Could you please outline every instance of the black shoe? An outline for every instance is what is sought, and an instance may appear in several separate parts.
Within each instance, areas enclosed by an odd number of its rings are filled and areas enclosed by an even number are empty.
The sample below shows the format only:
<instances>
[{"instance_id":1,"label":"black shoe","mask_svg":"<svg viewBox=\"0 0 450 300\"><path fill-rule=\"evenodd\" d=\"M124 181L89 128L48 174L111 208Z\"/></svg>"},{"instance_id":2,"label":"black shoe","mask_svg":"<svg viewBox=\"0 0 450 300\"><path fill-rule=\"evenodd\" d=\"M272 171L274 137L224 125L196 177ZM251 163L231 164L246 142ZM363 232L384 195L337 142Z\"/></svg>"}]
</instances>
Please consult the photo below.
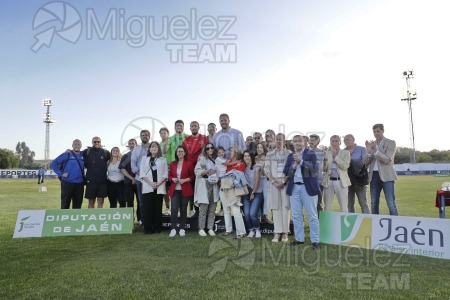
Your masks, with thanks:
<instances>
[{"instance_id":1,"label":"black shoe","mask_svg":"<svg viewBox=\"0 0 450 300\"><path fill-rule=\"evenodd\" d=\"M320 250L320 248L319 243L312 243L312 249L315 250Z\"/></svg>"},{"instance_id":2,"label":"black shoe","mask_svg":"<svg viewBox=\"0 0 450 300\"><path fill-rule=\"evenodd\" d=\"M295 240L291 242L290 245L292 246L296 246L302 244L304 244L304 242L300 242L300 241Z\"/></svg>"}]
</instances>

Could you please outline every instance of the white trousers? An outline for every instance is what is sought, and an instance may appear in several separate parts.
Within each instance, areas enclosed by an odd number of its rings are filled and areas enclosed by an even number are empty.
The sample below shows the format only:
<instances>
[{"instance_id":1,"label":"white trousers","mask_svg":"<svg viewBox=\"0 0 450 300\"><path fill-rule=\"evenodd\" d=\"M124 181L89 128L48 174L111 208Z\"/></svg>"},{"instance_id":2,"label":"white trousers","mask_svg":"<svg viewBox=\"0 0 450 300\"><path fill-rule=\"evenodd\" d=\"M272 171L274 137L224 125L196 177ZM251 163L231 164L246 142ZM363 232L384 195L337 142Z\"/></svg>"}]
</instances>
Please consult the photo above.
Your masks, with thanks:
<instances>
[{"instance_id":1,"label":"white trousers","mask_svg":"<svg viewBox=\"0 0 450 300\"><path fill-rule=\"evenodd\" d=\"M341 213L342 212L348 212L348 188L346 187L342 187L341 182L340 180L336 180L332 181L330 180L328 187L324 188L323 193L324 199L325 211L332 211L334 194L336 196L339 203Z\"/></svg>"}]
</instances>

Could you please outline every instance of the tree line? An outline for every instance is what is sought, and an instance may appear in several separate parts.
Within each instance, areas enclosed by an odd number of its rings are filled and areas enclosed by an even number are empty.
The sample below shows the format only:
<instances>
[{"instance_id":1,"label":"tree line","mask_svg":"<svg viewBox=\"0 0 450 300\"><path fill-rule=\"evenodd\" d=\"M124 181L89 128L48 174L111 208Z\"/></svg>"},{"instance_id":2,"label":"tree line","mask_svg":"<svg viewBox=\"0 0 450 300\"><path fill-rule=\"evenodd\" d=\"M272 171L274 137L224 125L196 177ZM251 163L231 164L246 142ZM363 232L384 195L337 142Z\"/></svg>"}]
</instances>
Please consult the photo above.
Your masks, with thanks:
<instances>
[{"instance_id":1,"label":"tree line","mask_svg":"<svg viewBox=\"0 0 450 300\"><path fill-rule=\"evenodd\" d=\"M0 148L0 169L22 168L23 169L38 169L41 165L35 163L34 159L35 155L35 152L30 150L30 149L25 142L18 142L16 146L16 150L15 152L11 150L7 149Z\"/></svg>"}]
</instances>

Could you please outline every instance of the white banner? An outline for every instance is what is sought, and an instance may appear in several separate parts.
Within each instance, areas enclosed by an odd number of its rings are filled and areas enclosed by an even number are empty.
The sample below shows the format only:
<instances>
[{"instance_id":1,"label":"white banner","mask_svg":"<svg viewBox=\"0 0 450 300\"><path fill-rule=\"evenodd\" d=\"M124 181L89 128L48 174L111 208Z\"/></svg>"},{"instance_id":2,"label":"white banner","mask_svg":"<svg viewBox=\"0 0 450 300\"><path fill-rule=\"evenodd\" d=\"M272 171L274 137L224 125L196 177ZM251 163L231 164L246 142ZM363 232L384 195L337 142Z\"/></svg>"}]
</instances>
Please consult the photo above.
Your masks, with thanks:
<instances>
[{"instance_id":1,"label":"white banner","mask_svg":"<svg viewBox=\"0 0 450 300\"><path fill-rule=\"evenodd\" d=\"M358 214L331 212L321 212L319 221L320 223L320 241L324 243L360 247L370 249L382 250L399 253L418 255L443 259L450 259L450 220L434 218L405 217L399 216Z\"/></svg>"}]
</instances>

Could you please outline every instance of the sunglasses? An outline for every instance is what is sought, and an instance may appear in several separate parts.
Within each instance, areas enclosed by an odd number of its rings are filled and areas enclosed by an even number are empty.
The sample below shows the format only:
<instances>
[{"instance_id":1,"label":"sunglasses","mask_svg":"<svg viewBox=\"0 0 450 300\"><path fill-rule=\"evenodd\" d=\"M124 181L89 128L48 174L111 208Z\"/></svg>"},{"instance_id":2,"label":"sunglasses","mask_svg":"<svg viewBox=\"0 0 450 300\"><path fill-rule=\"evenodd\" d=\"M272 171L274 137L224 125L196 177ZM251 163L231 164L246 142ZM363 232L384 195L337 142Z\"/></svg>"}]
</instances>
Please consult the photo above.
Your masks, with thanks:
<instances>
[{"instance_id":1,"label":"sunglasses","mask_svg":"<svg viewBox=\"0 0 450 300\"><path fill-rule=\"evenodd\" d=\"M215 148L213 147L206 147L206 150L213 150Z\"/></svg>"},{"instance_id":2,"label":"sunglasses","mask_svg":"<svg viewBox=\"0 0 450 300\"><path fill-rule=\"evenodd\" d=\"M93 143L101 143L101 141L93 141Z\"/></svg>"}]
</instances>

